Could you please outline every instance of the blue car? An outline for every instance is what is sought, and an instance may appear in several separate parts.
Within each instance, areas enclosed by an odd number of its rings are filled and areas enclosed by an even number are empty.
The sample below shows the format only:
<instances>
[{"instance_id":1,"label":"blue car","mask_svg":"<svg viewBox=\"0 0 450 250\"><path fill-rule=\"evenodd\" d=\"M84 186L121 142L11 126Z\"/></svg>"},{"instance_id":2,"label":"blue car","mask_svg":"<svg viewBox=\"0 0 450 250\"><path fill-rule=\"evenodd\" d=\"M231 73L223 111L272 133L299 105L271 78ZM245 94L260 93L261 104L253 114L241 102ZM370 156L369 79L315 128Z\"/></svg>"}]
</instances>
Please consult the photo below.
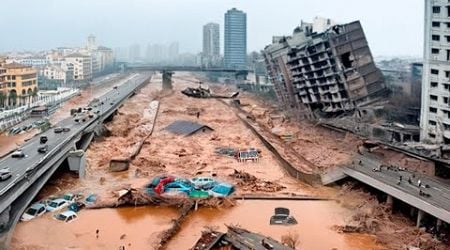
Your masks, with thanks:
<instances>
[{"instance_id":1,"label":"blue car","mask_svg":"<svg viewBox=\"0 0 450 250\"><path fill-rule=\"evenodd\" d=\"M226 183L219 183L210 190L208 190L209 195L213 197L226 197L232 194L235 190L234 186L230 184Z\"/></svg>"},{"instance_id":2,"label":"blue car","mask_svg":"<svg viewBox=\"0 0 450 250\"><path fill-rule=\"evenodd\" d=\"M192 189L194 188L192 184L190 182L184 181L176 181L169 183L164 186L164 192L182 192L188 194L189 194Z\"/></svg>"}]
</instances>

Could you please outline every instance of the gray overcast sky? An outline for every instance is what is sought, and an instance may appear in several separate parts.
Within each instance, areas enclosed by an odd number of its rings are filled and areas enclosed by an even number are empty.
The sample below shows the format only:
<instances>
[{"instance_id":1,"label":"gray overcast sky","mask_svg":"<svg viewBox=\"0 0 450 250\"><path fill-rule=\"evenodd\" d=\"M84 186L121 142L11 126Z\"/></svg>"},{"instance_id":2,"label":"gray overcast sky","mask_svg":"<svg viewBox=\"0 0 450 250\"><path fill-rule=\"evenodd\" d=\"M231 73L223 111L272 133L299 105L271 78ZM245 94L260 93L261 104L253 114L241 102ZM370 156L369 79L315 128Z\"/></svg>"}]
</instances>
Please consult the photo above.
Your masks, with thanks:
<instances>
[{"instance_id":1,"label":"gray overcast sky","mask_svg":"<svg viewBox=\"0 0 450 250\"><path fill-rule=\"evenodd\" d=\"M376 56L408 55L421 56L423 44L423 16L424 0L254 0L0 0L0 18L1 28L0 51L31 49L46 49L61 46L79 46L84 44L88 34L93 33L101 44L111 47L127 46L131 44L164 43L179 41L181 52L200 52L202 44L202 25L211 21L220 23L222 31L224 14L227 10L233 7L244 10L247 14L248 24L248 51L259 50L269 43L273 35L290 34L300 20L310 21L316 16L329 17L338 22L361 21L373 53ZM223 47L223 31L221 37L221 47Z\"/></svg>"}]
</instances>

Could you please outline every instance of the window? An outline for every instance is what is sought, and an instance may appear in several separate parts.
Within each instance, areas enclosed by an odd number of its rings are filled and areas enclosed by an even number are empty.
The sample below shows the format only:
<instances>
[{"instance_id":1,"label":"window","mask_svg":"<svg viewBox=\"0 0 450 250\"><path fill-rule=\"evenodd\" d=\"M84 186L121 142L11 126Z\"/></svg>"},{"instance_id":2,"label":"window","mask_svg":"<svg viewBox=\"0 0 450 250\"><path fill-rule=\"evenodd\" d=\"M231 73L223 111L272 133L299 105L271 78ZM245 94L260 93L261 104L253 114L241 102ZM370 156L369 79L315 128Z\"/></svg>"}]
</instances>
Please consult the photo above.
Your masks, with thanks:
<instances>
[{"instance_id":1,"label":"window","mask_svg":"<svg viewBox=\"0 0 450 250\"><path fill-rule=\"evenodd\" d=\"M432 40L435 41L440 41L440 36L438 35L432 35Z\"/></svg>"},{"instance_id":2,"label":"window","mask_svg":"<svg viewBox=\"0 0 450 250\"><path fill-rule=\"evenodd\" d=\"M448 6L446 6L447 10L447 16L450 17L450 7Z\"/></svg>"},{"instance_id":3,"label":"window","mask_svg":"<svg viewBox=\"0 0 450 250\"><path fill-rule=\"evenodd\" d=\"M438 99L438 97L434 95L430 95L430 100L435 101L439 100Z\"/></svg>"},{"instance_id":4,"label":"window","mask_svg":"<svg viewBox=\"0 0 450 250\"><path fill-rule=\"evenodd\" d=\"M448 104L448 97L443 97L443 100L444 104Z\"/></svg>"},{"instance_id":5,"label":"window","mask_svg":"<svg viewBox=\"0 0 450 250\"><path fill-rule=\"evenodd\" d=\"M432 49L431 53L434 54L439 54L439 49L433 48Z\"/></svg>"},{"instance_id":6,"label":"window","mask_svg":"<svg viewBox=\"0 0 450 250\"><path fill-rule=\"evenodd\" d=\"M438 83L436 82L431 82L430 85L432 87L437 87L438 85Z\"/></svg>"},{"instance_id":7,"label":"window","mask_svg":"<svg viewBox=\"0 0 450 250\"><path fill-rule=\"evenodd\" d=\"M431 69L431 74L436 75L440 74L439 73L439 70L435 69Z\"/></svg>"},{"instance_id":8,"label":"window","mask_svg":"<svg viewBox=\"0 0 450 250\"><path fill-rule=\"evenodd\" d=\"M436 135L431 133L430 133L427 135L431 138L436 138Z\"/></svg>"},{"instance_id":9,"label":"window","mask_svg":"<svg viewBox=\"0 0 450 250\"><path fill-rule=\"evenodd\" d=\"M430 120L429 121L429 125L435 126L436 125L436 121Z\"/></svg>"},{"instance_id":10,"label":"window","mask_svg":"<svg viewBox=\"0 0 450 250\"><path fill-rule=\"evenodd\" d=\"M445 77L449 78L450 76L450 71L445 71Z\"/></svg>"},{"instance_id":11,"label":"window","mask_svg":"<svg viewBox=\"0 0 450 250\"><path fill-rule=\"evenodd\" d=\"M450 50L447 50L447 61L450 61Z\"/></svg>"},{"instance_id":12,"label":"window","mask_svg":"<svg viewBox=\"0 0 450 250\"><path fill-rule=\"evenodd\" d=\"M444 89L449 90L450 89L450 85L446 84L444 84Z\"/></svg>"},{"instance_id":13,"label":"window","mask_svg":"<svg viewBox=\"0 0 450 250\"><path fill-rule=\"evenodd\" d=\"M433 14L439 14L440 12L440 7L438 6L433 6Z\"/></svg>"},{"instance_id":14,"label":"window","mask_svg":"<svg viewBox=\"0 0 450 250\"><path fill-rule=\"evenodd\" d=\"M437 113L437 108L431 107L429 109L430 114L431 113Z\"/></svg>"},{"instance_id":15,"label":"window","mask_svg":"<svg viewBox=\"0 0 450 250\"><path fill-rule=\"evenodd\" d=\"M432 27L437 28L441 27L440 26L440 22L432 22Z\"/></svg>"}]
</instances>

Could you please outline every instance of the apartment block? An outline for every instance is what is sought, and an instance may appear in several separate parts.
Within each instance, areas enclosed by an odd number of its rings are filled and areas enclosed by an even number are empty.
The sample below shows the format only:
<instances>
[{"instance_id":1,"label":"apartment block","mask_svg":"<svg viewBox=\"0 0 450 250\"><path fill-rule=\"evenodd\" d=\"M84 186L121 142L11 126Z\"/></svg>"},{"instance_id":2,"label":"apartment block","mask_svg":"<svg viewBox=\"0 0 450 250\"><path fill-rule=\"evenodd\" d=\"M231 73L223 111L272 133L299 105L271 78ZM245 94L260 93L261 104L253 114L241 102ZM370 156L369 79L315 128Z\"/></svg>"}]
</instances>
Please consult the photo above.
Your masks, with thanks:
<instances>
[{"instance_id":1,"label":"apartment block","mask_svg":"<svg viewBox=\"0 0 450 250\"><path fill-rule=\"evenodd\" d=\"M279 61L276 70L268 63L268 70L274 83L278 98L285 105L296 108L300 118L310 118L321 116L335 115L340 113L353 111L359 107L373 103L386 94L386 88L381 72L375 65L361 25L358 20L347 24L339 25L332 25L323 32L315 32L313 24L304 23L294 31L293 36L286 38L284 53L287 49L287 59L285 55L283 60ZM273 60L276 53L270 51L275 47L275 43L266 48L264 53L267 61ZM288 71L277 75L276 71ZM284 78L279 79L280 75Z\"/></svg>"},{"instance_id":2,"label":"apartment block","mask_svg":"<svg viewBox=\"0 0 450 250\"><path fill-rule=\"evenodd\" d=\"M420 119L421 135L421 140L425 142L441 144L450 144L450 104L449 100L450 96L450 3L446 0L425 0L425 15L424 42L425 40L424 53L422 87L421 117Z\"/></svg>"},{"instance_id":3,"label":"apartment block","mask_svg":"<svg viewBox=\"0 0 450 250\"><path fill-rule=\"evenodd\" d=\"M79 53L74 53L65 57L65 61L73 65L73 80L77 81L86 80L91 80L92 78L92 58L91 56Z\"/></svg>"}]
</instances>

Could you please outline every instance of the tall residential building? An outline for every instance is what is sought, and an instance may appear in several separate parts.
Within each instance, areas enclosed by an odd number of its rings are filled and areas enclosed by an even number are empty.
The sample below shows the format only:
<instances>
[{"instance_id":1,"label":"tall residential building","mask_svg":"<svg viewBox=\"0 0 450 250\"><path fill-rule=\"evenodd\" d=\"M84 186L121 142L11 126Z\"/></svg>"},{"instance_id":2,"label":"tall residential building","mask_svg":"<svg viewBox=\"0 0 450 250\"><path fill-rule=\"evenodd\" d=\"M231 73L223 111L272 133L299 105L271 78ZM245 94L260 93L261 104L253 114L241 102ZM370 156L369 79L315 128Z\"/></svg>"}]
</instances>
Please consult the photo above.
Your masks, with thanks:
<instances>
[{"instance_id":1,"label":"tall residential building","mask_svg":"<svg viewBox=\"0 0 450 250\"><path fill-rule=\"evenodd\" d=\"M96 38L95 36L91 34L91 35L88 36L87 42L87 46L88 50L93 50L97 49Z\"/></svg>"},{"instance_id":2,"label":"tall residential building","mask_svg":"<svg viewBox=\"0 0 450 250\"><path fill-rule=\"evenodd\" d=\"M274 38L273 43L265 48L263 52L267 66L267 70L273 83L280 104L294 111L300 119L316 118L321 115L325 116L339 114L343 112L352 111L377 101L386 94L386 87L380 70L376 67L361 25L359 21L346 24L333 26L320 33L315 32L312 24L304 23L299 27L295 29L292 36Z\"/></svg>"},{"instance_id":3,"label":"tall residential building","mask_svg":"<svg viewBox=\"0 0 450 250\"><path fill-rule=\"evenodd\" d=\"M420 121L421 135L421 140L425 142L450 144L450 48L450 34L448 33L450 20L450 7L447 0L425 0L425 27L424 29L425 39L422 86L421 115Z\"/></svg>"},{"instance_id":4,"label":"tall residential building","mask_svg":"<svg viewBox=\"0 0 450 250\"><path fill-rule=\"evenodd\" d=\"M217 66L220 61L220 28L219 24L215 23L209 23L203 26L203 46L202 61L202 65L207 66Z\"/></svg>"},{"instance_id":5,"label":"tall residential building","mask_svg":"<svg viewBox=\"0 0 450 250\"><path fill-rule=\"evenodd\" d=\"M225 12L225 21L224 44L224 59L225 67L230 68L246 68L247 44L247 22L246 13L235 8L234 8Z\"/></svg>"}]
</instances>

